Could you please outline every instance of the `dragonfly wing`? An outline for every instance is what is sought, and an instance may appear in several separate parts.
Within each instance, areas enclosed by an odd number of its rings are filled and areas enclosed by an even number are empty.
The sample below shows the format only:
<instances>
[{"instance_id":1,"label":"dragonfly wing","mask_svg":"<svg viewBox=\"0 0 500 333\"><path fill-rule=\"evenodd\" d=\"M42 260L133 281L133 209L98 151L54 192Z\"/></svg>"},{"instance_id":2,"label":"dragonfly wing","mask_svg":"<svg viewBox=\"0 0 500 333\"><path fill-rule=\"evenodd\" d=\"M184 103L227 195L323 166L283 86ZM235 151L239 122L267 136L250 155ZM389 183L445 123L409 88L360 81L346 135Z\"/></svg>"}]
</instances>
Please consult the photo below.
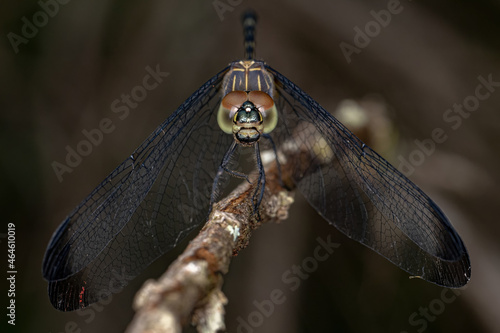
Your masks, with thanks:
<instances>
[{"instance_id":1,"label":"dragonfly wing","mask_svg":"<svg viewBox=\"0 0 500 333\"><path fill-rule=\"evenodd\" d=\"M295 140L297 144L309 145L308 149L316 153L307 170L295 173L294 180L299 190L316 210L331 224L351 238L356 240L377 252L410 274L441 286L458 287L465 285L470 278L471 270L467 251L461 239L439 207L420 189L378 154L364 144L335 118L298 87L272 68L266 68L274 75L277 89L276 104L280 113L281 130L272 133L274 140L282 144L288 140ZM306 131L304 124L310 124Z\"/></svg>"},{"instance_id":2,"label":"dragonfly wing","mask_svg":"<svg viewBox=\"0 0 500 333\"><path fill-rule=\"evenodd\" d=\"M70 214L54 233L46 252L43 264L43 275L49 282L49 295L52 303L57 309L68 311L84 307L120 290L154 260L172 248L207 217L213 180L224 155L233 140L232 136L222 133L217 124L216 113L221 97L219 91L226 68L207 82L177 109L175 113L157 128L134 153L121 164Z\"/></svg>"}]
</instances>

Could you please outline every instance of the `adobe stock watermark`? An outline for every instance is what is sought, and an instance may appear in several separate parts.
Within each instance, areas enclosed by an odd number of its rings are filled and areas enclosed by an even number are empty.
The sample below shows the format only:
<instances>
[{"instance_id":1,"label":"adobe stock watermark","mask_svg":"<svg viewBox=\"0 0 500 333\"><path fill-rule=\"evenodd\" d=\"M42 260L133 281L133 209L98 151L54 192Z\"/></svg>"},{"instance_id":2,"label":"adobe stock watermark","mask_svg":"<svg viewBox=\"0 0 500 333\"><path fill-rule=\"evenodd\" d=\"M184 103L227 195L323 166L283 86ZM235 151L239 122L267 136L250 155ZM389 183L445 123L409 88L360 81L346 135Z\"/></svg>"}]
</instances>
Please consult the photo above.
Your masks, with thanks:
<instances>
[{"instance_id":1,"label":"adobe stock watermark","mask_svg":"<svg viewBox=\"0 0 500 333\"><path fill-rule=\"evenodd\" d=\"M465 97L460 104L456 103L451 107L447 109L443 112L442 118L447 128L438 127L432 130L429 138L421 140L414 140L416 148L412 150L406 158L401 155L398 156L399 165L398 170L408 177L415 171L415 168L423 164L427 158L435 152L437 145L446 142L449 138L448 134L451 130L455 131L461 127L464 119L468 119L473 113L479 109L481 102L487 100L496 90L500 85L500 81L493 81L492 73L485 78L482 74L477 77L478 83L473 93Z\"/></svg>"},{"instance_id":2,"label":"adobe stock watermark","mask_svg":"<svg viewBox=\"0 0 500 333\"><path fill-rule=\"evenodd\" d=\"M75 311L79 316L86 317L83 321L87 324L93 322L97 314L103 311L104 307L112 302L113 295L122 291L124 286L135 277L127 274L126 270L122 267L121 272L116 271L112 271L113 278L109 282L108 287L99 291L98 293L102 298L97 302L84 309L79 310ZM82 330L75 321L69 321L65 323L64 330L60 333L81 333Z\"/></svg>"},{"instance_id":3,"label":"adobe stock watermark","mask_svg":"<svg viewBox=\"0 0 500 333\"><path fill-rule=\"evenodd\" d=\"M369 21L365 24L363 29L358 26L353 27L355 34L353 38L353 44L342 41L339 46L348 64L352 62L352 55L361 53L361 50L365 48L369 45L373 38L379 36L383 29L387 27L391 22L394 15L400 14L404 9L399 0L389 0L387 4L387 9L382 9L378 11L372 10L369 12L373 19Z\"/></svg>"},{"instance_id":4,"label":"adobe stock watermark","mask_svg":"<svg viewBox=\"0 0 500 333\"><path fill-rule=\"evenodd\" d=\"M265 319L270 317L274 312L277 306L285 303L287 299L285 290L287 289L291 292L296 291L304 280L308 279L310 275L318 269L319 263L327 260L341 244L332 242L331 235L328 235L325 240L320 237L317 238L318 245L314 248L312 255L303 259L300 265L292 265L291 268L283 272L281 279L287 288L278 288L274 289L270 292L269 297L260 301L254 299L253 304L256 309L243 318L242 316L237 317L238 326L236 332L239 333L254 333L256 328L260 327L264 323Z\"/></svg>"},{"instance_id":5,"label":"adobe stock watermark","mask_svg":"<svg viewBox=\"0 0 500 333\"><path fill-rule=\"evenodd\" d=\"M416 332L422 333L428 328L429 324L435 321L445 310L446 306L456 301L457 297L461 295L462 291L466 289L465 287L461 289L455 289L443 288L440 294L440 297L433 299L429 303L426 307L419 307L418 311L413 312L408 319L409 324L415 328ZM399 333L410 333L407 331L402 331Z\"/></svg>"},{"instance_id":6,"label":"adobe stock watermark","mask_svg":"<svg viewBox=\"0 0 500 333\"><path fill-rule=\"evenodd\" d=\"M71 0L40 0L37 2L40 9L33 14L31 18L24 16L21 19L22 24L19 35L11 31L7 33L7 37L16 55L19 51L19 48L21 44L25 45L38 34L39 30L47 25L50 19L55 17L58 13L60 9L60 5L68 4Z\"/></svg>"},{"instance_id":7,"label":"adobe stock watermark","mask_svg":"<svg viewBox=\"0 0 500 333\"><path fill-rule=\"evenodd\" d=\"M235 8L236 7L240 5L243 1L244 0L213 0L212 4L221 22L222 21L226 18L224 16L226 12L233 12Z\"/></svg>"},{"instance_id":8,"label":"adobe stock watermark","mask_svg":"<svg viewBox=\"0 0 500 333\"><path fill-rule=\"evenodd\" d=\"M79 166L85 157L89 156L95 147L99 146L103 142L105 135L112 133L116 128L117 120L124 121L130 114L131 109L136 109L140 102L145 100L149 92L157 88L170 73L161 71L159 63L154 69L149 66L144 67L147 74L143 77L141 84L136 85L131 89L129 94L124 93L118 98L112 101L110 108L114 115L119 119L104 118L100 120L97 127L89 130L83 129L81 133L84 138L77 143L74 148L70 145L66 145L65 149L67 153L64 162L54 161L50 164L59 182L63 182L63 176L67 173L73 172L75 168Z\"/></svg>"}]
</instances>

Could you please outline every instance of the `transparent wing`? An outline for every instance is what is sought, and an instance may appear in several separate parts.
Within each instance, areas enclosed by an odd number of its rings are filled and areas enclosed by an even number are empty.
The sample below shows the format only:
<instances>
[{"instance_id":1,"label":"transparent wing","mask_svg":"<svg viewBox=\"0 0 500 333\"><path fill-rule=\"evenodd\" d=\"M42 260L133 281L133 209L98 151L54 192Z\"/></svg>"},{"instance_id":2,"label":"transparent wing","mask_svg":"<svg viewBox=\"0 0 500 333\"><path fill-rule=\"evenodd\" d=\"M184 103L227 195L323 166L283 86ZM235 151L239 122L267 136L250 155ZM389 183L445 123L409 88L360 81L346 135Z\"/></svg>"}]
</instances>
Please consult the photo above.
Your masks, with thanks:
<instances>
[{"instance_id":1,"label":"transparent wing","mask_svg":"<svg viewBox=\"0 0 500 333\"><path fill-rule=\"evenodd\" d=\"M214 176L226 151L234 138L222 132L217 125L216 114L220 99L219 90L226 68L207 82L179 107L177 111L156 129L136 151L120 165L67 217L54 234L47 249L43 264L43 275L49 282L49 295L52 303L57 309L68 311L84 307L120 290L154 260L172 248L207 217Z\"/></svg>"},{"instance_id":2,"label":"transparent wing","mask_svg":"<svg viewBox=\"0 0 500 333\"><path fill-rule=\"evenodd\" d=\"M377 252L410 274L442 286L457 287L465 285L470 278L471 270L467 251L461 239L444 214L426 194L379 155L367 146L302 90L272 68L266 67L275 77L277 89L277 105L280 115L278 128L271 134L279 146L285 144L290 146L290 139L297 145L306 145L310 151L314 152L312 161L307 162L307 170L296 170L293 177L300 191L321 216L349 237L356 240Z\"/></svg>"}]
</instances>

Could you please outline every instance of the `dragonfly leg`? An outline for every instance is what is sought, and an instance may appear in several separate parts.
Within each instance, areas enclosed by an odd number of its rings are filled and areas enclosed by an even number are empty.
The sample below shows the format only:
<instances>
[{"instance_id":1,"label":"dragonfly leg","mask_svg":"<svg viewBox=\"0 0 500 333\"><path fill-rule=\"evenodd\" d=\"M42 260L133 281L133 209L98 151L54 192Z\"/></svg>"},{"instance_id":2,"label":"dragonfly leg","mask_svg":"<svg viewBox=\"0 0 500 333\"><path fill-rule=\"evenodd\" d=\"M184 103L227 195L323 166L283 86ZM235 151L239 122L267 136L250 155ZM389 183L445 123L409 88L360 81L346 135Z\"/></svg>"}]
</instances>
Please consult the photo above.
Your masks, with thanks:
<instances>
[{"instance_id":1,"label":"dragonfly leg","mask_svg":"<svg viewBox=\"0 0 500 333\"><path fill-rule=\"evenodd\" d=\"M213 204L215 203L216 199L217 186L218 186L220 178L225 171L227 171L227 167L226 167L229 162L231 157L235 150L237 146L236 142L233 142L228 150L224 156L216 174L214 178L210 199L210 212L211 212Z\"/></svg>"},{"instance_id":2,"label":"dragonfly leg","mask_svg":"<svg viewBox=\"0 0 500 333\"><path fill-rule=\"evenodd\" d=\"M236 149L238 145L235 140L226 153L219 168L218 175L219 178L223 171L224 171L237 178L245 179L248 183L251 183L247 175L243 173L232 170L227 167L233 154Z\"/></svg>"},{"instance_id":3,"label":"dragonfly leg","mask_svg":"<svg viewBox=\"0 0 500 333\"><path fill-rule=\"evenodd\" d=\"M270 141L275 155L277 168L278 170L280 186L284 188L285 188L282 178L281 165L279 161L278 155L277 151L276 146L273 139L272 138L269 134L263 134L263 137L269 140Z\"/></svg>"},{"instance_id":4,"label":"dragonfly leg","mask_svg":"<svg viewBox=\"0 0 500 333\"><path fill-rule=\"evenodd\" d=\"M258 172L259 174L255 191L253 195L254 213L258 214L257 215L260 221L260 214L258 208L260 205L263 198L265 187L265 181L266 183L264 168L261 160L259 144L258 141L255 145L255 153L256 155Z\"/></svg>"}]
</instances>

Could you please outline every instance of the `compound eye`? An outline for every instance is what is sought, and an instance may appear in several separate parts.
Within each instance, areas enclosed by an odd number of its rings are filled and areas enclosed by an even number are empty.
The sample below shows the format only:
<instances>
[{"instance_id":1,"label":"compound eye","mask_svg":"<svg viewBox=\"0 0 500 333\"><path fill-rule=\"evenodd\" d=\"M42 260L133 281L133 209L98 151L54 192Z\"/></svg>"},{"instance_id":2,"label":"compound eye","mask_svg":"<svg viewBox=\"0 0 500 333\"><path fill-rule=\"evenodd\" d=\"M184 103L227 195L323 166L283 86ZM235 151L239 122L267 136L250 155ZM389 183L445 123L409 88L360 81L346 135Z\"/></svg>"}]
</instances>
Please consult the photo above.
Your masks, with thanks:
<instances>
[{"instance_id":1,"label":"compound eye","mask_svg":"<svg viewBox=\"0 0 500 333\"><path fill-rule=\"evenodd\" d=\"M263 124L264 126L263 133L269 133L274 130L277 125L278 119L278 113L277 109L275 105L273 105L270 109L266 110L263 114Z\"/></svg>"},{"instance_id":2,"label":"compound eye","mask_svg":"<svg viewBox=\"0 0 500 333\"><path fill-rule=\"evenodd\" d=\"M253 102L262 114L263 118L263 133L270 133L276 127L278 120L278 113L274 101L267 93L260 91L252 91L248 93L248 97L249 101Z\"/></svg>"},{"instance_id":3,"label":"compound eye","mask_svg":"<svg viewBox=\"0 0 500 333\"><path fill-rule=\"evenodd\" d=\"M230 134L232 133L232 129L233 123L232 119L238 109L244 102L248 100L248 96L246 92L242 91L232 91L225 96L222 100L217 115L217 119L219 126L225 133Z\"/></svg>"},{"instance_id":4,"label":"compound eye","mask_svg":"<svg viewBox=\"0 0 500 333\"><path fill-rule=\"evenodd\" d=\"M260 111L264 113L267 110L273 107L274 106L274 102L272 98L266 93L261 91L252 91L248 93L248 100L252 102L259 110Z\"/></svg>"},{"instance_id":5,"label":"compound eye","mask_svg":"<svg viewBox=\"0 0 500 333\"><path fill-rule=\"evenodd\" d=\"M233 110L237 110L244 102L248 100L248 95L246 92L242 91L232 91L225 96L222 101L221 104L225 109Z\"/></svg>"}]
</instances>

